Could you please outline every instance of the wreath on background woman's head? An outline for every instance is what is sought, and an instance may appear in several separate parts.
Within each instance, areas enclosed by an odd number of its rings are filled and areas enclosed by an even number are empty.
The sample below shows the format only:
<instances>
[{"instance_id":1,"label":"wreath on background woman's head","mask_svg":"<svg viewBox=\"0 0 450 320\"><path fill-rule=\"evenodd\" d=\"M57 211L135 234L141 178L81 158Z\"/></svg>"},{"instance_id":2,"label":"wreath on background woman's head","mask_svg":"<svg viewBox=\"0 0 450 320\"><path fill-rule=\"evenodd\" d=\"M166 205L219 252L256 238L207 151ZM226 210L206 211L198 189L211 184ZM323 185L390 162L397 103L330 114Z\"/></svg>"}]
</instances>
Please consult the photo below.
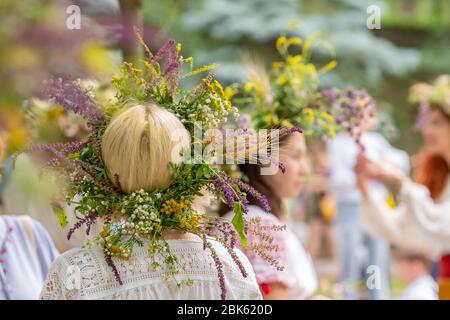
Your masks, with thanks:
<instances>
[{"instance_id":1,"label":"wreath on background woman's head","mask_svg":"<svg viewBox=\"0 0 450 320\"><path fill-rule=\"evenodd\" d=\"M432 84L421 82L410 87L409 92L409 100L410 102L419 104L420 110L416 122L416 129L421 129L422 127L428 111L434 108L439 108L446 114L450 116L450 75L442 75L437 77Z\"/></svg>"}]
</instances>

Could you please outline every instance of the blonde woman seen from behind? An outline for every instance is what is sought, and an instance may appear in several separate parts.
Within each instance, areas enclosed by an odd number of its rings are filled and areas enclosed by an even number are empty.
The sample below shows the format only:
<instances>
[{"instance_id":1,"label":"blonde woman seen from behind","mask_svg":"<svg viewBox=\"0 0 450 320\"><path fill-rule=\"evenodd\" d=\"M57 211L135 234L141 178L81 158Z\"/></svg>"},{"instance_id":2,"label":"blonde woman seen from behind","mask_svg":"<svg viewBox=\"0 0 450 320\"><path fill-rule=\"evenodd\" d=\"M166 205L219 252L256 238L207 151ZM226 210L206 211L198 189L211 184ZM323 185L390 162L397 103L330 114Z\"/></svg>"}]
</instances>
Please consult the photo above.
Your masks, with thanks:
<instances>
[{"instance_id":1,"label":"blonde woman seen from behind","mask_svg":"<svg viewBox=\"0 0 450 320\"><path fill-rule=\"evenodd\" d=\"M65 253L54 263L41 296L42 299L138 299L142 300L165 299L220 299L220 285L213 259L208 251L203 249L203 242L198 236L173 230L165 230L162 237L170 244L171 251L184 267L175 276L177 281L165 277L164 268L153 269L152 261L147 252L148 246L144 245L134 248L132 256L129 260L114 261L122 280L123 285L118 285L110 268L104 258L104 254L102 248L76 248ZM104 133L101 145L102 156L111 182L125 193L131 193L142 189L149 192L158 189L164 189L170 184L172 177L168 164L174 161L172 156L174 148L189 147L189 134L179 119L173 114L155 104L132 104L121 113L111 120ZM224 279L228 294L226 299L260 299L261 297L251 266L247 259L240 251L236 252L249 274L245 279L225 248L211 238L210 241L223 265ZM79 287L67 287L68 271L74 268L78 270L80 276ZM193 285L178 287L177 282L193 280ZM174 131L179 132L177 139L171 139ZM200 197L197 202L203 202Z\"/></svg>"}]
</instances>

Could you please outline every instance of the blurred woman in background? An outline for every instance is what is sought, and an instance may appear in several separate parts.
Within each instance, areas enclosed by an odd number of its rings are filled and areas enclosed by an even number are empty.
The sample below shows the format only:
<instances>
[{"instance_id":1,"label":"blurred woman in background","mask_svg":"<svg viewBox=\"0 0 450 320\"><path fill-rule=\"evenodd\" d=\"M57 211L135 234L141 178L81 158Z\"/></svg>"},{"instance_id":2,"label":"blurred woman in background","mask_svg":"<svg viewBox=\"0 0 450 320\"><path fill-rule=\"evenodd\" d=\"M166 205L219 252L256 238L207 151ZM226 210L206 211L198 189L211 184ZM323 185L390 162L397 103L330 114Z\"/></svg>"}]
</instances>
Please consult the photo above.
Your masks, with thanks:
<instances>
[{"instance_id":1,"label":"blurred woman in background","mask_svg":"<svg viewBox=\"0 0 450 320\"><path fill-rule=\"evenodd\" d=\"M271 214L265 211L258 200L249 195L250 205L246 217L249 219L257 217L261 219L261 225L270 226L282 224L284 213L283 200L297 198L302 189L304 176L310 172L306 160L306 146L304 137L299 131L280 137L279 152L279 160L285 167L285 174L279 170L276 174L268 175L263 175L261 166L256 164L240 164L239 169L248 179L248 183L258 191L266 196L272 209ZM293 231L289 229L281 232L272 232L274 244L278 246L277 259L284 268L283 272L278 270L260 257L249 250L244 250L252 265L264 299L302 299L311 298L317 290L318 285L317 276L311 258ZM248 242L263 243L263 241L255 236ZM226 216L231 218L233 212L229 212Z\"/></svg>"},{"instance_id":2,"label":"blurred woman in background","mask_svg":"<svg viewBox=\"0 0 450 320\"><path fill-rule=\"evenodd\" d=\"M11 173L12 167L12 161L10 157L5 161L3 160L6 150L7 135L6 131L0 127L0 162L1 166L0 191L0 300L21 299L36 299L38 298L51 263L57 257L58 253L48 233L40 223L26 215L22 216L3 215L3 191Z\"/></svg>"},{"instance_id":3,"label":"blurred woman in background","mask_svg":"<svg viewBox=\"0 0 450 320\"><path fill-rule=\"evenodd\" d=\"M450 299L450 153L450 102L448 98L450 93L450 77L444 77L437 80L439 90L435 90L429 86L427 91L437 93L447 98L439 101L430 101L422 132L424 140L421 158L415 171L414 181L400 171L385 163L376 163L368 160L364 154L360 154L357 162L356 169L359 187L364 196L364 204L362 212L362 219L367 228L373 233L388 240L392 243L402 248L416 251L435 259L440 257L439 286L439 299ZM394 185L400 191L399 206L395 209L388 208L385 204L375 200L367 188L367 181L373 179ZM428 97L437 97L435 93Z\"/></svg>"}]
</instances>

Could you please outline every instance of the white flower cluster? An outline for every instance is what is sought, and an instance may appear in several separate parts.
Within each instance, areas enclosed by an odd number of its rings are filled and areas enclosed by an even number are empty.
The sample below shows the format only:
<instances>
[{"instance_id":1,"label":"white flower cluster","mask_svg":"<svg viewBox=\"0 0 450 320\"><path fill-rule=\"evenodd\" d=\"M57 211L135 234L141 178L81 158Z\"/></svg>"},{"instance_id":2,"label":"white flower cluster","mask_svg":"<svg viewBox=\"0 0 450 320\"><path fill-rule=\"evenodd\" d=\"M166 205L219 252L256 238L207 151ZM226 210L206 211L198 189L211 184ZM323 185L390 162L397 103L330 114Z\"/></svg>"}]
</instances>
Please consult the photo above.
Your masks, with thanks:
<instances>
[{"instance_id":1,"label":"white flower cluster","mask_svg":"<svg viewBox=\"0 0 450 320\"><path fill-rule=\"evenodd\" d=\"M202 121L208 123L210 128L216 128L222 123L227 123L227 118L230 114L237 118L238 114L238 109L230 105L228 101L223 100L219 95L214 93L210 93L208 98L204 101L205 103L198 106L198 112L189 115L190 120L198 121Z\"/></svg>"},{"instance_id":2,"label":"white flower cluster","mask_svg":"<svg viewBox=\"0 0 450 320\"><path fill-rule=\"evenodd\" d=\"M129 229L134 230L138 233L145 234L150 232L154 230L155 225L160 225L161 221L157 213L151 205L152 201L151 197L148 193L141 189L137 192L133 192L124 203L125 207L129 210L130 214L130 218L123 226L124 229ZM126 210L122 208L122 213L126 213Z\"/></svg>"}]
</instances>

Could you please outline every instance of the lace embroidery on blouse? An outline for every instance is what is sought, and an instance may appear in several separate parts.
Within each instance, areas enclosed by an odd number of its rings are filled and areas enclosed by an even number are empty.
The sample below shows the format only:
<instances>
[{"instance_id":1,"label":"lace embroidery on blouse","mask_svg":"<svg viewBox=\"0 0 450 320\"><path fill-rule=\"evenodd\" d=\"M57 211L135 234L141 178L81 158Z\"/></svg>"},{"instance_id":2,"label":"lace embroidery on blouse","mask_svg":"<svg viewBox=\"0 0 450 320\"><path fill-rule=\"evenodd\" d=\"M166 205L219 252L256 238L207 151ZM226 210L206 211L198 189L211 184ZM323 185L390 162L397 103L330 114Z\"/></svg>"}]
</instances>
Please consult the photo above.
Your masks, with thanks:
<instances>
[{"instance_id":1,"label":"lace embroidery on blouse","mask_svg":"<svg viewBox=\"0 0 450 320\"><path fill-rule=\"evenodd\" d=\"M136 248L131 259L127 261L118 259L113 259L124 285L117 284L111 269L107 264L102 251L98 248L86 249L73 249L62 255L52 266L41 294L41 299L47 300L60 299L119 299L127 296L127 292L143 286L176 286L173 280L167 281L165 265L161 258L152 259L148 254L146 244ZM204 251L202 242L185 240L175 241L169 241L172 252L178 257L183 269L175 275L177 281L194 280L194 287L198 281L211 282L219 289L219 285L217 281L217 271L208 250ZM258 298L259 290L250 265L247 259L241 252L237 252L246 269L250 271L248 277L244 278L226 251L216 243L215 248L219 255L223 264L227 285L231 285L233 290L243 297L249 299L252 291L254 298ZM155 260L162 266L154 269L153 264Z\"/></svg>"}]
</instances>

